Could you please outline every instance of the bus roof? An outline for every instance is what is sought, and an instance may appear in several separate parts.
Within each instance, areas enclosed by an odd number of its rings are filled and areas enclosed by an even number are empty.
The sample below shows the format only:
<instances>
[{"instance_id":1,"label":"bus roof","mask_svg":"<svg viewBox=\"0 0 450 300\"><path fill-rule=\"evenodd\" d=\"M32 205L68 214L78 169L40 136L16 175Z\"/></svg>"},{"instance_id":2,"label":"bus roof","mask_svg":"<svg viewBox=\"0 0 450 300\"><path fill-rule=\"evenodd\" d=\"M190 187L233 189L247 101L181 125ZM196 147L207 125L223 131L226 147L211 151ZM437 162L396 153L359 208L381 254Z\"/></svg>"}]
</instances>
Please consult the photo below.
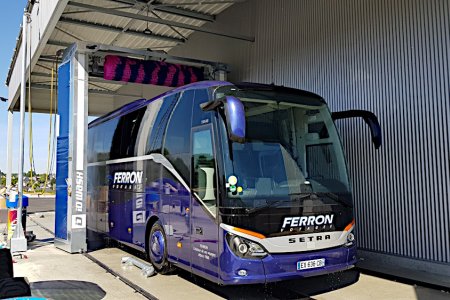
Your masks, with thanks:
<instances>
[{"instance_id":1,"label":"bus roof","mask_svg":"<svg viewBox=\"0 0 450 300\"><path fill-rule=\"evenodd\" d=\"M245 82L241 82L243 83L239 83L233 84L240 89L247 90L251 90L268 91L282 93L290 94L299 96L304 97L316 99L324 103L326 103L324 99L320 96L314 93L308 91L282 86L278 86L274 84L264 84Z\"/></svg>"},{"instance_id":2,"label":"bus roof","mask_svg":"<svg viewBox=\"0 0 450 300\"><path fill-rule=\"evenodd\" d=\"M311 92L272 84L262 84L245 82L239 83L234 83L223 81L201 81L176 88L150 99L140 99L127 104L90 122L88 126L90 128L113 118L118 117L145 106L154 100L187 90L202 88L208 88L218 86L223 86L234 85L240 89L261 90L293 94L305 97L314 98L325 103L322 97Z\"/></svg>"},{"instance_id":3,"label":"bus roof","mask_svg":"<svg viewBox=\"0 0 450 300\"><path fill-rule=\"evenodd\" d=\"M215 86L219 86L232 85L232 83L223 81L201 81L182 86L166 92L155 97L150 99L139 99L130 103L129 103L98 118L89 123L88 127L90 128L111 119L125 114L145 106L151 102L160 98L164 97L187 90L201 88L207 88Z\"/></svg>"}]
</instances>

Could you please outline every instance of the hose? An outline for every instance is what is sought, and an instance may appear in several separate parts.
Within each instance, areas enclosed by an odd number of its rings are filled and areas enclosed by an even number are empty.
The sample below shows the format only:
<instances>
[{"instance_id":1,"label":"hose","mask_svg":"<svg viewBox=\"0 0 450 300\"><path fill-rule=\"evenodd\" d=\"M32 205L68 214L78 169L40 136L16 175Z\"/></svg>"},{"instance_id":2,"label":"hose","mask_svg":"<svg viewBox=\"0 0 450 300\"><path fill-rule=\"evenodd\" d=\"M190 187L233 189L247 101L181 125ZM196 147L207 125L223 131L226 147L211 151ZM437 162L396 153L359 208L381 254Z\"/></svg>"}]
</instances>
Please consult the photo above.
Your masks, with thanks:
<instances>
[{"instance_id":1,"label":"hose","mask_svg":"<svg viewBox=\"0 0 450 300\"><path fill-rule=\"evenodd\" d=\"M51 73L51 78L50 99L50 109L49 116L50 114L49 123L50 130L49 128L48 143L47 164L47 169L46 171L44 185L41 194L43 194L47 185L51 166L52 162L51 161L53 155L52 150L52 146L54 146L52 132L54 131L53 128L53 108L54 76L54 66L52 66Z\"/></svg>"},{"instance_id":2,"label":"hose","mask_svg":"<svg viewBox=\"0 0 450 300\"><path fill-rule=\"evenodd\" d=\"M44 193L47 185L49 176L53 168L53 162L55 154L55 143L56 133L55 135L56 127L56 117L53 116L53 109L54 89L56 88L55 81L55 64L57 67L57 58L55 58L55 63L52 67L51 72L50 104L49 132L48 139L47 167L43 189L40 192L40 196ZM29 69L28 94L28 103L29 125L29 149L30 171L30 182L32 190L34 190L33 174L37 174L35 167L34 155L33 140L32 115L31 94L31 66ZM30 48L28 52L30 56L28 61L31 61L31 25L30 28L30 33L29 37L30 39L28 44Z\"/></svg>"}]
</instances>

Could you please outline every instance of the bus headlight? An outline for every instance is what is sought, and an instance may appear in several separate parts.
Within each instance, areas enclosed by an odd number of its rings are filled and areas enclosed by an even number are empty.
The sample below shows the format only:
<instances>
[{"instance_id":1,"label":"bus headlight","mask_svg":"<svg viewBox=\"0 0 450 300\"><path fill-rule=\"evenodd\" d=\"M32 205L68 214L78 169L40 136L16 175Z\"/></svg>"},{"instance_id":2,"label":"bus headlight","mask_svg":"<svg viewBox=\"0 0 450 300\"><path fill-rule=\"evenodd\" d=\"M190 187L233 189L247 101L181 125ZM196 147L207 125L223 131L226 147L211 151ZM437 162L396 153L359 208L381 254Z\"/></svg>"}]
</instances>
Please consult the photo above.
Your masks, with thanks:
<instances>
[{"instance_id":1,"label":"bus headlight","mask_svg":"<svg viewBox=\"0 0 450 300\"><path fill-rule=\"evenodd\" d=\"M246 243L239 243L238 245L238 249L239 253L243 254L244 256L248 251L248 247Z\"/></svg>"},{"instance_id":2,"label":"bus headlight","mask_svg":"<svg viewBox=\"0 0 450 300\"><path fill-rule=\"evenodd\" d=\"M348 246L352 246L355 240L354 234L350 232L347 236L347 243L344 245Z\"/></svg>"},{"instance_id":3,"label":"bus headlight","mask_svg":"<svg viewBox=\"0 0 450 300\"><path fill-rule=\"evenodd\" d=\"M229 246L233 253L238 256L244 258L262 258L268 255L267 254L266 250L259 244L242 237L229 233L228 233L226 238Z\"/></svg>"}]
</instances>

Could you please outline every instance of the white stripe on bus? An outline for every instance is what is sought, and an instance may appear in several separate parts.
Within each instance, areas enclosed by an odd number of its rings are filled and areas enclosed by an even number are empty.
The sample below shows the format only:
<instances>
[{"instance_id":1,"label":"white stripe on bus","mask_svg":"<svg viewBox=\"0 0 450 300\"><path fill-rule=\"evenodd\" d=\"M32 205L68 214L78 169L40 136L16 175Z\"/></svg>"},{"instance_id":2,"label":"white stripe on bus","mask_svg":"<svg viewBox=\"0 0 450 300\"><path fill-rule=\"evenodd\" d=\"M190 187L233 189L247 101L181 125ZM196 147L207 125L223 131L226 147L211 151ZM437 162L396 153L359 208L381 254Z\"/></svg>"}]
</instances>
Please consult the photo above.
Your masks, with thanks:
<instances>
[{"instance_id":1,"label":"white stripe on bus","mask_svg":"<svg viewBox=\"0 0 450 300\"><path fill-rule=\"evenodd\" d=\"M137 162L139 161L152 160L156 163L163 165L172 175L176 177L185 188L191 193L191 191L189 187L178 172L177 172L173 166L168 159L161 154L154 154L125 158L111 160L99 162L92 163L88 163L88 167L97 166L103 166L121 163ZM196 193L192 193L201 204L201 205L205 207L208 212L215 218L216 213L211 211L208 206L204 203Z\"/></svg>"}]
</instances>

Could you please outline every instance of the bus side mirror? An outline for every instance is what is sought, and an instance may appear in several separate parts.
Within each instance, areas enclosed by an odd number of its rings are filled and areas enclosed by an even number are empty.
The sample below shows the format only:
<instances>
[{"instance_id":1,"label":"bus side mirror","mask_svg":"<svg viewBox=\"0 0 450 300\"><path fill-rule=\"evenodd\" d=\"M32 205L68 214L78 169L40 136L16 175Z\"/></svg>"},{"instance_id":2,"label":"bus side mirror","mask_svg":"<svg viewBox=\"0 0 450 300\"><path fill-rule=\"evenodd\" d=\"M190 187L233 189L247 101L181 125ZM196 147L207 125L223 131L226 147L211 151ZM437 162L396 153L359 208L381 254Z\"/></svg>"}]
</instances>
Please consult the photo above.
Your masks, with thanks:
<instances>
[{"instance_id":1,"label":"bus side mirror","mask_svg":"<svg viewBox=\"0 0 450 300\"><path fill-rule=\"evenodd\" d=\"M223 106L227 125L227 130L229 139L234 142L245 143L245 133L246 129L245 122L245 112L243 103L237 98L233 96L227 96L223 98L218 100L214 100L207 103L201 105L202 111L210 111L218 108Z\"/></svg>"},{"instance_id":2,"label":"bus side mirror","mask_svg":"<svg viewBox=\"0 0 450 300\"><path fill-rule=\"evenodd\" d=\"M369 111L363 110L347 110L349 111L333 112L332 117L333 121L341 119L360 117L364 120L369 127L371 132L372 139L375 149L379 149L382 143L382 132L381 127L377 118L375 114Z\"/></svg>"}]
</instances>

